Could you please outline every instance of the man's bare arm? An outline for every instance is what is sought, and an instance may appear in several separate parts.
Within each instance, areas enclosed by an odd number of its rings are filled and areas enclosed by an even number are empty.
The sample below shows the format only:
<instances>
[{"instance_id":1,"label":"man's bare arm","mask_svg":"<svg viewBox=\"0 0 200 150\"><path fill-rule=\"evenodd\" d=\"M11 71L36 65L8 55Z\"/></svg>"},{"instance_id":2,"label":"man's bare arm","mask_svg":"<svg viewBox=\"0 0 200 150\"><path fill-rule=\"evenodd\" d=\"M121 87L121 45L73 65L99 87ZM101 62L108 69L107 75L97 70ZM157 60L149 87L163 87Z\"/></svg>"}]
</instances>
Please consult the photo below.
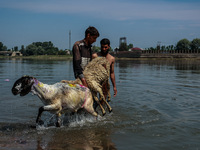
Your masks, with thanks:
<instances>
[{"instance_id":1,"label":"man's bare arm","mask_svg":"<svg viewBox=\"0 0 200 150\"><path fill-rule=\"evenodd\" d=\"M115 79L114 67L115 59L113 59L113 60L110 67L110 76L113 87L114 92L114 96L118 95L117 94L117 91Z\"/></svg>"}]
</instances>

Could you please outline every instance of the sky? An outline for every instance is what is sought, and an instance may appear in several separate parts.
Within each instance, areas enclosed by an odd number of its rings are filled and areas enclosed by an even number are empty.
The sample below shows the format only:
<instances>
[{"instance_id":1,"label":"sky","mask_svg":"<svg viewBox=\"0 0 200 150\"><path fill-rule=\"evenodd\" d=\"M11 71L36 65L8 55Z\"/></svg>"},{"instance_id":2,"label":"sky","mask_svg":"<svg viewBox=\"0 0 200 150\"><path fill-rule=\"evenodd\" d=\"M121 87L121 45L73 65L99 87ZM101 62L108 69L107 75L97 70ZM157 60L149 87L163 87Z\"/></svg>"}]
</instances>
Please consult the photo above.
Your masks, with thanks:
<instances>
[{"instance_id":1,"label":"sky","mask_svg":"<svg viewBox=\"0 0 200 150\"><path fill-rule=\"evenodd\" d=\"M133 46L143 48L156 47L158 43L165 46L174 45L180 40L185 38L191 41L196 38L200 38L200 0L0 0L0 41L9 49L18 46L20 50L22 45L27 46L34 42L40 42L51 41L54 45L60 49L71 49L72 46L75 42L83 39L85 31L89 26L93 26L97 28L100 34L100 36L93 45L100 46L100 40L104 38L110 39L112 49L119 47L119 41L120 37L126 37L127 41L127 44L133 44ZM69 33L71 31L71 48L69 43Z\"/></svg>"}]
</instances>

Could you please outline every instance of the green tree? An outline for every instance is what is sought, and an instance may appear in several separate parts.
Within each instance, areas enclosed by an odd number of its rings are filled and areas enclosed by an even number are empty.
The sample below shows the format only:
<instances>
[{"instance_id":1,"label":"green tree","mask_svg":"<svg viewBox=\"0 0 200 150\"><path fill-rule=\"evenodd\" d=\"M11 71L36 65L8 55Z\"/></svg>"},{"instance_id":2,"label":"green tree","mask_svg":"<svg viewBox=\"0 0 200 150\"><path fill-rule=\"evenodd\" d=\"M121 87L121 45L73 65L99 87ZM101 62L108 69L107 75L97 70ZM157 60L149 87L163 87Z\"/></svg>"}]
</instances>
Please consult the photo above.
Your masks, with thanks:
<instances>
[{"instance_id":1,"label":"green tree","mask_svg":"<svg viewBox=\"0 0 200 150\"><path fill-rule=\"evenodd\" d=\"M157 49L155 48L151 47L147 49L150 50L155 51Z\"/></svg>"},{"instance_id":2,"label":"green tree","mask_svg":"<svg viewBox=\"0 0 200 150\"><path fill-rule=\"evenodd\" d=\"M193 39L190 44L190 45L192 52L198 52L200 49L200 39L196 38L197 39Z\"/></svg>"},{"instance_id":3,"label":"green tree","mask_svg":"<svg viewBox=\"0 0 200 150\"><path fill-rule=\"evenodd\" d=\"M37 46L37 47L42 46L43 43L41 42L34 42L36 43L32 43Z\"/></svg>"},{"instance_id":4,"label":"green tree","mask_svg":"<svg viewBox=\"0 0 200 150\"><path fill-rule=\"evenodd\" d=\"M29 45L26 47L26 55L37 55L37 47L34 43ZM24 54L23 53L23 55L24 55Z\"/></svg>"},{"instance_id":5,"label":"green tree","mask_svg":"<svg viewBox=\"0 0 200 150\"><path fill-rule=\"evenodd\" d=\"M58 55L66 55L66 51L63 50L59 50L58 53Z\"/></svg>"},{"instance_id":6,"label":"green tree","mask_svg":"<svg viewBox=\"0 0 200 150\"><path fill-rule=\"evenodd\" d=\"M0 42L0 51L7 51L7 47L2 44L4 43Z\"/></svg>"},{"instance_id":7,"label":"green tree","mask_svg":"<svg viewBox=\"0 0 200 150\"><path fill-rule=\"evenodd\" d=\"M45 51L43 47L42 46L38 46L37 49L37 55L44 55L45 53Z\"/></svg>"},{"instance_id":8,"label":"green tree","mask_svg":"<svg viewBox=\"0 0 200 150\"><path fill-rule=\"evenodd\" d=\"M133 44L130 43L128 46L128 50L129 49L133 48Z\"/></svg>"},{"instance_id":9,"label":"green tree","mask_svg":"<svg viewBox=\"0 0 200 150\"><path fill-rule=\"evenodd\" d=\"M7 51L8 50L6 46L3 46L3 51Z\"/></svg>"},{"instance_id":10,"label":"green tree","mask_svg":"<svg viewBox=\"0 0 200 150\"><path fill-rule=\"evenodd\" d=\"M100 52L101 50L101 48L96 46L93 46L92 49L93 52Z\"/></svg>"},{"instance_id":11,"label":"green tree","mask_svg":"<svg viewBox=\"0 0 200 150\"><path fill-rule=\"evenodd\" d=\"M166 48L163 44L163 46L161 46L161 50L163 51L167 49Z\"/></svg>"},{"instance_id":12,"label":"green tree","mask_svg":"<svg viewBox=\"0 0 200 150\"><path fill-rule=\"evenodd\" d=\"M24 47L24 45L22 45L20 51L23 55L26 55L26 51Z\"/></svg>"},{"instance_id":13,"label":"green tree","mask_svg":"<svg viewBox=\"0 0 200 150\"><path fill-rule=\"evenodd\" d=\"M4 43L0 42L0 51L3 51L3 44Z\"/></svg>"},{"instance_id":14,"label":"green tree","mask_svg":"<svg viewBox=\"0 0 200 150\"><path fill-rule=\"evenodd\" d=\"M14 49L14 51L18 51L18 46L15 46Z\"/></svg>"},{"instance_id":15,"label":"green tree","mask_svg":"<svg viewBox=\"0 0 200 150\"><path fill-rule=\"evenodd\" d=\"M190 48L190 41L186 39L183 39L181 40L177 43L176 48L178 51L187 52L189 52Z\"/></svg>"},{"instance_id":16,"label":"green tree","mask_svg":"<svg viewBox=\"0 0 200 150\"><path fill-rule=\"evenodd\" d=\"M49 42L34 42L26 47L25 52L21 53L24 55L57 55L59 54L59 50L56 46L55 48L53 44L50 40Z\"/></svg>"},{"instance_id":17,"label":"green tree","mask_svg":"<svg viewBox=\"0 0 200 150\"><path fill-rule=\"evenodd\" d=\"M170 50L174 50L174 45L170 45Z\"/></svg>"}]
</instances>

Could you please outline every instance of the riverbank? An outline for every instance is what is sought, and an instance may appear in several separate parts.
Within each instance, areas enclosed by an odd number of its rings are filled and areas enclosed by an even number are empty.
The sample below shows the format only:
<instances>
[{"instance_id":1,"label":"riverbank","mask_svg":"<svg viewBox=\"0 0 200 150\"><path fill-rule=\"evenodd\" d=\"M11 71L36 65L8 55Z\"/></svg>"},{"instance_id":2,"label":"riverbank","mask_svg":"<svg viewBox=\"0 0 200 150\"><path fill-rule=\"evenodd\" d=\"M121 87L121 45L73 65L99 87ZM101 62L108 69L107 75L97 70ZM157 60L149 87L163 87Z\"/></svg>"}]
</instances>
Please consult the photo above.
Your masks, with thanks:
<instances>
[{"instance_id":1,"label":"riverbank","mask_svg":"<svg viewBox=\"0 0 200 150\"><path fill-rule=\"evenodd\" d=\"M72 55L34 55L32 56L16 56L12 57L8 56L0 56L0 59L31 59L46 60L63 60L72 59Z\"/></svg>"},{"instance_id":2,"label":"riverbank","mask_svg":"<svg viewBox=\"0 0 200 150\"><path fill-rule=\"evenodd\" d=\"M146 53L142 53L141 56L141 58L166 58L177 59L181 58L186 59L192 59L190 58L196 59L200 59L200 54L198 53L155 53L151 54L153 53L150 54Z\"/></svg>"},{"instance_id":3,"label":"riverbank","mask_svg":"<svg viewBox=\"0 0 200 150\"><path fill-rule=\"evenodd\" d=\"M116 58L116 60L152 60L172 59L176 60L178 59L182 59L191 60L189 59L196 60L200 60L200 54L198 53L140 53L130 52L126 51L128 52L109 53L112 55ZM73 56L71 55L36 55L32 56L13 56L15 57L7 56L0 56L0 59L30 59L47 60L68 60L73 58Z\"/></svg>"},{"instance_id":4,"label":"riverbank","mask_svg":"<svg viewBox=\"0 0 200 150\"><path fill-rule=\"evenodd\" d=\"M125 51L121 52L109 53L112 55L117 59L128 59L145 60L149 60L154 59L152 60L167 59L195 59L200 60L200 53L143 53L140 51L128 52L130 51Z\"/></svg>"}]
</instances>

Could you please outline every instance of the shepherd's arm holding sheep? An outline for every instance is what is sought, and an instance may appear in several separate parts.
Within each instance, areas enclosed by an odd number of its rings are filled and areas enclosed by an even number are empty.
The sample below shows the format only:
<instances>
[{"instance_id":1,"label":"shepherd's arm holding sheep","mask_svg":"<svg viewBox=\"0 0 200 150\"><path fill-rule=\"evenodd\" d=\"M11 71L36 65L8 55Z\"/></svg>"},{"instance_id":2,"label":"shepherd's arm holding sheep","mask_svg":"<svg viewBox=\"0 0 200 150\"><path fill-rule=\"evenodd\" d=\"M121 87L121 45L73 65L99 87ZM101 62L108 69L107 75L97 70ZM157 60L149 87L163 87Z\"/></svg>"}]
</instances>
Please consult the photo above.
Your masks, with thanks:
<instances>
[{"instance_id":1,"label":"shepherd's arm holding sheep","mask_svg":"<svg viewBox=\"0 0 200 150\"><path fill-rule=\"evenodd\" d=\"M109 39L104 38L104 40L103 38L100 42L101 46L101 52L96 53L95 52L92 56L93 59L97 57L105 57L110 64L110 78L113 86L114 96L118 95L117 94L117 91L115 79L114 67L115 59L112 55L109 54L110 44L110 43Z\"/></svg>"}]
</instances>

